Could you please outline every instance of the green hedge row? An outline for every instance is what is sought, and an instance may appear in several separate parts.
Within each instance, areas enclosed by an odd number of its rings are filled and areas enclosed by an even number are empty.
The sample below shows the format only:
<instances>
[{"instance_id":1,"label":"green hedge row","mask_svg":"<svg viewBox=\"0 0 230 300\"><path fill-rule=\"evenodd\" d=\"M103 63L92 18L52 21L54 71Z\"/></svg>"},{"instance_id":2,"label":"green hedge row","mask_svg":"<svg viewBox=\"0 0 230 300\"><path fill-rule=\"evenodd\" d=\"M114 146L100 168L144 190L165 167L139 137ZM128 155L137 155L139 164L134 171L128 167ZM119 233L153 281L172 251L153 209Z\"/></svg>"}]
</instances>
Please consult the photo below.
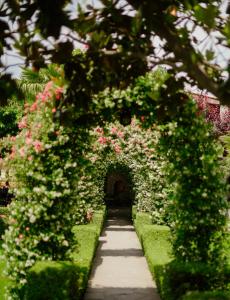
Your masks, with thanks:
<instances>
[{"instance_id":1,"label":"green hedge row","mask_svg":"<svg viewBox=\"0 0 230 300\"><path fill-rule=\"evenodd\" d=\"M230 300L230 292L214 291L212 292L192 292L186 295L181 299L183 300Z\"/></svg>"},{"instance_id":2,"label":"green hedge row","mask_svg":"<svg viewBox=\"0 0 230 300\"><path fill-rule=\"evenodd\" d=\"M226 267L225 272L218 273L210 267L205 264L180 263L173 260L171 248L170 237L171 235L169 227L151 224L151 220L146 213L136 213L136 217L134 221L135 228L140 240L145 253L146 258L148 262L149 268L155 280L162 300L173 300L184 299L186 293L196 291L203 291L218 288L222 286L227 289L228 282L230 277L230 269ZM200 293L199 300L205 300L210 299L204 294ZM193 297L193 292L192 294L186 297ZM213 292L213 296L218 295ZM186 300L190 300L190 298L185 298ZM226 295L223 291L222 295Z\"/></svg>"},{"instance_id":3,"label":"green hedge row","mask_svg":"<svg viewBox=\"0 0 230 300\"><path fill-rule=\"evenodd\" d=\"M48 261L36 263L34 267L32 267L28 277L28 283L25 294L25 300L80 300L87 286L88 279L90 272L94 254L98 244L98 239L103 226L105 215L105 208L101 211L95 212L92 222L86 225L79 225L74 227L73 230L75 234L78 245L77 250L73 255L73 262L50 262Z\"/></svg>"}]
</instances>

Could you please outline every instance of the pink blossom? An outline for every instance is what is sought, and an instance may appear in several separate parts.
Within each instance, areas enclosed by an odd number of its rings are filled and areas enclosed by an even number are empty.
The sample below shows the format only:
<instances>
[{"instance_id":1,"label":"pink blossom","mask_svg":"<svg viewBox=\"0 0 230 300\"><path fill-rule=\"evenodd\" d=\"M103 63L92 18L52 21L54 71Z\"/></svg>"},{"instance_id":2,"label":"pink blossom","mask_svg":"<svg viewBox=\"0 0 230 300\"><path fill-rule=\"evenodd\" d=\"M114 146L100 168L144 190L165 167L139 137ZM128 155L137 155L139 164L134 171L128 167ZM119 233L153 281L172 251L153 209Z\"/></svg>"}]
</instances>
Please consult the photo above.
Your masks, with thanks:
<instances>
[{"instance_id":1,"label":"pink blossom","mask_svg":"<svg viewBox=\"0 0 230 300\"><path fill-rule=\"evenodd\" d=\"M38 153L42 151L43 145L41 141L37 140L36 139L33 143L34 148L36 153Z\"/></svg>"},{"instance_id":2,"label":"pink blossom","mask_svg":"<svg viewBox=\"0 0 230 300\"><path fill-rule=\"evenodd\" d=\"M103 136L99 137L97 141L101 144L106 144L107 142L107 138L105 137L101 137Z\"/></svg>"},{"instance_id":3,"label":"pink blossom","mask_svg":"<svg viewBox=\"0 0 230 300\"><path fill-rule=\"evenodd\" d=\"M121 138L125 137L124 136L124 133L120 131L118 131L117 136Z\"/></svg>"},{"instance_id":4,"label":"pink blossom","mask_svg":"<svg viewBox=\"0 0 230 300\"><path fill-rule=\"evenodd\" d=\"M111 130L111 134L116 134L117 130L117 128L116 127L112 127Z\"/></svg>"},{"instance_id":5,"label":"pink blossom","mask_svg":"<svg viewBox=\"0 0 230 300\"><path fill-rule=\"evenodd\" d=\"M32 144L32 140L33 142L32 138L28 137L26 139L26 144L28 145Z\"/></svg>"},{"instance_id":6,"label":"pink blossom","mask_svg":"<svg viewBox=\"0 0 230 300\"><path fill-rule=\"evenodd\" d=\"M144 122L145 120L145 116L141 116L140 120L141 118L141 122Z\"/></svg>"},{"instance_id":7,"label":"pink blossom","mask_svg":"<svg viewBox=\"0 0 230 300\"><path fill-rule=\"evenodd\" d=\"M28 159L30 161L32 161L33 157L31 156L29 156Z\"/></svg>"},{"instance_id":8,"label":"pink blossom","mask_svg":"<svg viewBox=\"0 0 230 300\"><path fill-rule=\"evenodd\" d=\"M18 124L18 128L21 129L28 127L27 126L27 119L28 118L24 117L22 119Z\"/></svg>"},{"instance_id":9,"label":"pink blossom","mask_svg":"<svg viewBox=\"0 0 230 300\"><path fill-rule=\"evenodd\" d=\"M121 152L121 147L120 146L116 144L114 147L115 152L118 154Z\"/></svg>"},{"instance_id":10,"label":"pink blossom","mask_svg":"<svg viewBox=\"0 0 230 300\"><path fill-rule=\"evenodd\" d=\"M84 44L84 49L87 50L89 49L89 45L88 44Z\"/></svg>"},{"instance_id":11,"label":"pink blossom","mask_svg":"<svg viewBox=\"0 0 230 300\"><path fill-rule=\"evenodd\" d=\"M19 150L19 155L20 153L21 157L25 157L25 151L24 147L21 147Z\"/></svg>"},{"instance_id":12,"label":"pink blossom","mask_svg":"<svg viewBox=\"0 0 230 300\"><path fill-rule=\"evenodd\" d=\"M52 111L52 113L55 113L56 112L56 108L53 108Z\"/></svg>"},{"instance_id":13,"label":"pink blossom","mask_svg":"<svg viewBox=\"0 0 230 300\"><path fill-rule=\"evenodd\" d=\"M62 92L63 94L63 87L58 87L55 91L55 95L57 100L59 100L61 97Z\"/></svg>"},{"instance_id":14,"label":"pink blossom","mask_svg":"<svg viewBox=\"0 0 230 300\"><path fill-rule=\"evenodd\" d=\"M100 134L103 134L104 132L103 128L98 127L98 129L97 127L95 131Z\"/></svg>"},{"instance_id":15,"label":"pink blossom","mask_svg":"<svg viewBox=\"0 0 230 300\"><path fill-rule=\"evenodd\" d=\"M30 130L27 131L25 136L27 137L25 138L31 138L32 134Z\"/></svg>"},{"instance_id":16,"label":"pink blossom","mask_svg":"<svg viewBox=\"0 0 230 300\"><path fill-rule=\"evenodd\" d=\"M45 92L46 92L50 91L53 87L53 81L49 81L46 85L44 91Z\"/></svg>"},{"instance_id":17,"label":"pink blossom","mask_svg":"<svg viewBox=\"0 0 230 300\"><path fill-rule=\"evenodd\" d=\"M16 141L16 136L11 136L10 139L13 143L14 142Z\"/></svg>"},{"instance_id":18,"label":"pink blossom","mask_svg":"<svg viewBox=\"0 0 230 300\"><path fill-rule=\"evenodd\" d=\"M30 112L33 112L37 110L37 102L36 101L31 105L30 110Z\"/></svg>"}]
</instances>

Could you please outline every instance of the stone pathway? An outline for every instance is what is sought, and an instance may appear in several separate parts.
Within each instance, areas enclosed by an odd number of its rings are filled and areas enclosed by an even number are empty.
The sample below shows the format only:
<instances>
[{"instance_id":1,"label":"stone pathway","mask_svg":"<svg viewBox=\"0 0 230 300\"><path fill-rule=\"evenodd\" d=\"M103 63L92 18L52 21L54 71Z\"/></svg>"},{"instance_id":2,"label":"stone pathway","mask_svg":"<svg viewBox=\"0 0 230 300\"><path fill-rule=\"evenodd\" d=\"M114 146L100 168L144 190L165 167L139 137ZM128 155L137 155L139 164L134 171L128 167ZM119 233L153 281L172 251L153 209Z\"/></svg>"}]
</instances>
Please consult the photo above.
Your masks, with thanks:
<instances>
[{"instance_id":1,"label":"stone pathway","mask_svg":"<svg viewBox=\"0 0 230 300\"><path fill-rule=\"evenodd\" d=\"M133 226L130 221L127 221L127 209L113 209L109 211L108 220L101 236L90 278L84 300L161 300L156 290L156 286L153 281L150 273L137 236Z\"/></svg>"}]
</instances>

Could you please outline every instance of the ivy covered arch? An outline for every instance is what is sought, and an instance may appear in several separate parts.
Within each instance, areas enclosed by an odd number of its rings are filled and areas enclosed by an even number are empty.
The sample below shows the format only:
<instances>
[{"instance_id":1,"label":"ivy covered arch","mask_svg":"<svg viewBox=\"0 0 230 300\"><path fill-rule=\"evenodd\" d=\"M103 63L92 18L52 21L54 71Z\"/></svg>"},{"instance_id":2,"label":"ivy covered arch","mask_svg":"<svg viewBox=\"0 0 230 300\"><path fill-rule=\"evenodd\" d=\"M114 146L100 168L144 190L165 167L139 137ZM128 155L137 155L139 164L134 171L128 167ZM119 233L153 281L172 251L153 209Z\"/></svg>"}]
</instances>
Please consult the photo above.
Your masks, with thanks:
<instances>
[{"instance_id":1,"label":"ivy covered arch","mask_svg":"<svg viewBox=\"0 0 230 300\"><path fill-rule=\"evenodd\" d=\"M89 130L80 124L85 112L77 111L72 116L79 122L63 122L64 113L69 109L73 114L73 107L69 108L65 101L65 82L58 80L48 83L42 93L38 94L34 102L26 104L25 115L19 124L20 131L18 135L7 139L7 147L11 146L4 160L13 173L16 184L16 199L11 206L10 226L4 237L4 248L5 256L9 262L8 273L14 281L11 287L15 299L22 298L28 269L38 260L62 260L67 258L72 246L72 226L88 207L95 207L104 202L104 182L110 161L118 161L132 169L135 197L138 209L150 211L154 222L160 224L170 221L173 229L173 247L175 258L183 262L198 262L202 261L216 266L223 265L222 246L226 221L226 210L225 183L221 172L218 158L220 148L213 138L209 126L198 112L195 103L184 92L176 90L173 99L175 106L167 106L168 97L164 82L173 84L174 78L162 71L157 73L150 73L137 79L135 83L125 90L107 89L93 97L91 111L96 109L98 118L103 118L126 107L130 115L134 117L130 125L124 126L118 123L104 123L93 130Z\"/></svg>"}]
</instances>

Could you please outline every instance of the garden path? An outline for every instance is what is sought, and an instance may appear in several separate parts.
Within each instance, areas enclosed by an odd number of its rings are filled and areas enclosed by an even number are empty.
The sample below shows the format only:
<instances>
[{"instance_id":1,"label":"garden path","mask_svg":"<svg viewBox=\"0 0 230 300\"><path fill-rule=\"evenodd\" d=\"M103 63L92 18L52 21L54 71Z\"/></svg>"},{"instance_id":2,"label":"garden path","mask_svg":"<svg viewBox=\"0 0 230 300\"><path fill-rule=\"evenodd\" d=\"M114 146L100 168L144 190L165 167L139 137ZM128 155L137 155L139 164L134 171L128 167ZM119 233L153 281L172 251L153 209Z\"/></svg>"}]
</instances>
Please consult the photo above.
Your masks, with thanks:
<instances>
[{"instance_id":1,"label":"garden path","mask_svg":"<svg viewBox=\"0 0 230 300\"><path fill-rule=\"evenodd\" d=\"M153 281L144 256L142 250L140 243L138 239L131 221L127 219L127 210L123 209L111 209L109 212L108 219L99 241L99 247L98 247L93 267L84 300L160 300L159 294L157 294L155 282Z\"/></svg>"}]
</instances>

